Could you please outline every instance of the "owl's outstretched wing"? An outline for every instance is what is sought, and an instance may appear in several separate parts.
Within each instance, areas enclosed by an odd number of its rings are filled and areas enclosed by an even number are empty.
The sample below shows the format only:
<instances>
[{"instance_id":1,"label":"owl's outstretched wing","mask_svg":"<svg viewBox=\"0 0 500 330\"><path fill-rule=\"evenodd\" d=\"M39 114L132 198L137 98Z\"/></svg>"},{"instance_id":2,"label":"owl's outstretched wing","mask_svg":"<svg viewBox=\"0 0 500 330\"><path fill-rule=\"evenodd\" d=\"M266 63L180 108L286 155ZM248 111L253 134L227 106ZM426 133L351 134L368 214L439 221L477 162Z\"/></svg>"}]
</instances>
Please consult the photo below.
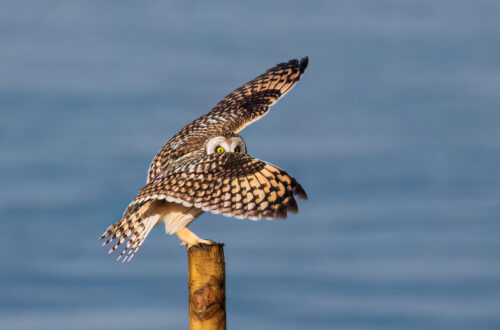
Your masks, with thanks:
<instances>
[{"instance_id":1,"label":"owl's outstretched wing","mask_svg":"<svg viewBox=\"0 0 500 330\"><path fill-rule=\"evenodd\" d=\"M300 78L308 64L308 57L304 57L300 61L295 59L285 63L280 63L234 91L221 100L211 111L188 124L169 140L155 157L150 167L147 182L150 183L174 161L186 154L192 152L193 148L204 144L208 136L239 132L246 126L259 119L267 113L272 105L293 88Z\"/></svg>"},{"instance_id":2,"label":"owl's outstretched wing","mask_svg":"<svg viewBox=\"0 0 500 330\"><path fill-rule=\"evenodd\" d=\"M263 116L269 111L270 107L293 88L304 72L308 64L308 57L304 57L299 61L295 59L285 63L281 63L268 70L254 79L235 90L218 103L212 110L200 119L216 126L220 131L225 132L237 133L250 124Z\"/></svg>"},{"instance_id":3,"label":"owl's outstretched wing","mask_svg":"<svg viewBox=\"0 0 500 330\"><path fill-rule=\"evenodd\" d=\"M143 187L129 207L132 211L147 201L156 199L179 203L187 207L193 206L202 210L240 218L248 218L257 220L263 217L270 219L287 217L287 212L297 213L298 208L294 195L298 195L302 200L307 198L306 192L296 180L284 171L270 164L244 154L226 153L219 154L215 153L201 158L194 158L174 170L162 173L152 182Z\"/></svg>"}]
</instances>

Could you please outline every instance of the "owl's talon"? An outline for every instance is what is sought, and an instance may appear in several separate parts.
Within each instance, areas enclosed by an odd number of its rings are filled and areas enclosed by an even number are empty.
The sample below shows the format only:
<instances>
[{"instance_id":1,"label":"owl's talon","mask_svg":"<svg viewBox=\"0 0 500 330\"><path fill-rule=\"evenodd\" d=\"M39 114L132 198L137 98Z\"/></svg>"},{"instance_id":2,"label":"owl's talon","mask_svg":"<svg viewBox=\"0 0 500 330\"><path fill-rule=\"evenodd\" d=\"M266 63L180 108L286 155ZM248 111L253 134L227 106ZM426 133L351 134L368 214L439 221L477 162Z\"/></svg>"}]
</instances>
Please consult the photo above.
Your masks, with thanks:
<instances>
[{"instance_id":1,"label":"owl's talon","mask_svg":"<svg viewBox=\"0 0 500 330\"><path fill-rule=\"evenodd\" d=\"M208 245L212 245L216 244L216 242L209 240L200 239L195 241L190 244L186 244L188 249L194 246L198 246L203 244Z\"/></svg>"},{"instance_id":2,"label":"owl's talon","mask_svg":"<svg viewBox=\"0 0 500 330\"><path fill-rule=\"evenodd\" d=\"M203 240L199 240L201 241L196 244L199 245L204 244L209 245L215 245L216 243L216 242L211 240L207 240L201 239Z\"/></svg>"},{"instance_id":3,"label":"owl's talon","mask_svg":"<svg viewBox=\"0 0 500 330\"><path fill-rule=\"evenodd\" d=\"M201 240L197 241L190 243L190 244L184 241L180 243L180 247L185 246L186 246L189 248L193 246L201 245L204 244L209 245L213 245L218 244L214 241L210 240L199 239Z\"/></svg>"}]
</instances>

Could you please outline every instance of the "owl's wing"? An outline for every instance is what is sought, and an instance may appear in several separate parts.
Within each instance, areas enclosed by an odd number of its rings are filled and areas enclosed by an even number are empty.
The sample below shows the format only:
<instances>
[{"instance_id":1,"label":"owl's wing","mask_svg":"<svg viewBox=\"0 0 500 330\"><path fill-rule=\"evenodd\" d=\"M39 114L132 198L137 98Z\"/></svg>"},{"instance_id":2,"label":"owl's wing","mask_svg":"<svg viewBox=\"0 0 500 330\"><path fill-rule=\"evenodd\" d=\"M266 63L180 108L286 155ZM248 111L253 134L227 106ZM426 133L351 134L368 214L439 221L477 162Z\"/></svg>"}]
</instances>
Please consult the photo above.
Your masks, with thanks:
<instances>
[{"instance_id":1,"label":"owl's wing","mask_svg":"<svg viewBox=\"0 0 500 330\"><path fill-rule=\"evenodd\" d=\"M259 219L263 217L268 219L279 218L285 219L288 211L296 213L298 209L294 194L303 199L307 198L306 192L296 180L284 171L270 164L244 154L226 153L215 153L187 162L171 171L162 173L157 179L143 187L129 207L133 209L150 200L156 199L179 203L187 207L193 206L213 213L221 213L226 216L233 216L239 218Z\"/></svg>"},{"instance_id":2,"label":"owl's wing","mask_svg":"<svg viewBox=\"0 0 500 330\"><path fill-rule=\"evenodd\" d=\"M235 90L218 103L209 113L198 119L207 124L211 124L219 128L219 131L237 133L248 125L264 116L269 110L271 106L275 103L295 86L304 72L308 64L308 57L304 57L299 61L295 59L285 63L281 63L268 70L254 79Z\"/></svg>"},{"instance_id":3,"label":"owl's wing","mask_svg":"<svg viewBox=\"0 0 500 330\"><path fill-rule=\"evenodd\" d=\"M308 57L304 57L299 61L295 59L285 63L280 63L234 91L228 95L214 107L211 111L190 123L183 128L173 137L167 143L155 157L150 167L147 182L150 183L176 160L186 154L192 152L194 146L203 145L206 141L207 137L227 133L237 133L252 122L257 120L267 113L271 106L289 91L297 83L308 64Z\"/></svg>"}]
</instances>

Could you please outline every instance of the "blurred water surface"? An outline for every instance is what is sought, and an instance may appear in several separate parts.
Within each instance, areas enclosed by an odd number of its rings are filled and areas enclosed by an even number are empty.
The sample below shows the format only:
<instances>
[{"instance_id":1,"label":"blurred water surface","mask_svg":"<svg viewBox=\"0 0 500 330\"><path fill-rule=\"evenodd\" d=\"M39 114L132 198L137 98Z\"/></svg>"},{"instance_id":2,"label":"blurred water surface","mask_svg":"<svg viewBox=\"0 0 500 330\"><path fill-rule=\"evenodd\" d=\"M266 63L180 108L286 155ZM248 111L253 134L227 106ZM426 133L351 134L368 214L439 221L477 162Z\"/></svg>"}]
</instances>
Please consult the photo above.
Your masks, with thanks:
<instances>
[{"instance_id":1,"label":"blurred water surface","mask_svg":"<svg viewBox=\"0 0 500 330\"><path fill-rule=\"evenodd\" d=\"M161 229L153 232L131 264L116 263L99 244L98 237L119 216L145 180L146 171L153 156L179 128L207 111L230 91L279 62L308 55L311 64L297 87L274 107L267 117L241 132L252 155L278 165L293 174L308 191L310 200L299 204L300 213L283 222L243 221L207 214L191 225L200 236L226 243L228 323L230 329L500 329L500 175L500 3L496 1L345 1L176 2L158 1L3 1L0 12L0 247L2 251L0 278L0 329L185 329L187 325L186 256L176 237L166 237Z\"/></svg>"}]
</instances>

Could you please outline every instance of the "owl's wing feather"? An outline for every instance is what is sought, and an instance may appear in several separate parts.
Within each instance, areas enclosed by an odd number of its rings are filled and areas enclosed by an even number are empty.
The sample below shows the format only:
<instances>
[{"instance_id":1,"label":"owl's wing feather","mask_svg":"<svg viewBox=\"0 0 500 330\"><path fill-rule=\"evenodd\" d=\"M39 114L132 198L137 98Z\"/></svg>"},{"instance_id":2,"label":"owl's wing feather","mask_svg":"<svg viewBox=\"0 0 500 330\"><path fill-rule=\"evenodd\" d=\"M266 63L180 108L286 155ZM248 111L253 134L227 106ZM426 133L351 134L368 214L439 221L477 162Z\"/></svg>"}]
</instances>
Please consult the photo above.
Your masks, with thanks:
<instances>
[{"instance_id":1,"label":"owl's wing feather","mask_svg":"<svg viewBox=\"0 0 500 330\"><path fill-rule=\"evenodd\" d=\"M269 111L270 107L293 88L304 72L308 64L308 57L304 57L300 61L293 59L286 63L281 63L277 65L235 90L218 103L212 110L200 119L216 126L223 132L228 132L237 133L250 124L263 116Z\"/></svg>"},{"instance_id":2,"label":"owl's wing feather","mask_svg":"<svg viewBox=\"0 0 500 330\"><path fill-rule=\"evenodd\" d=\"M182 166L161 174L157 179L143 187L129 207L133 209L150 200L156 199L179 203L188 207L193 206L202 210L240 218L248 218L257 220L263 217L268 219L281 218L287 218L287 212L297 213L298 209L294 194L303 199L307 198L306 192L296 180L284 171L270 164L243 154L226 153L216 154L207 155L202 159L194 158L190 161L184 162Z\"/></svg>"}]
</instances>

